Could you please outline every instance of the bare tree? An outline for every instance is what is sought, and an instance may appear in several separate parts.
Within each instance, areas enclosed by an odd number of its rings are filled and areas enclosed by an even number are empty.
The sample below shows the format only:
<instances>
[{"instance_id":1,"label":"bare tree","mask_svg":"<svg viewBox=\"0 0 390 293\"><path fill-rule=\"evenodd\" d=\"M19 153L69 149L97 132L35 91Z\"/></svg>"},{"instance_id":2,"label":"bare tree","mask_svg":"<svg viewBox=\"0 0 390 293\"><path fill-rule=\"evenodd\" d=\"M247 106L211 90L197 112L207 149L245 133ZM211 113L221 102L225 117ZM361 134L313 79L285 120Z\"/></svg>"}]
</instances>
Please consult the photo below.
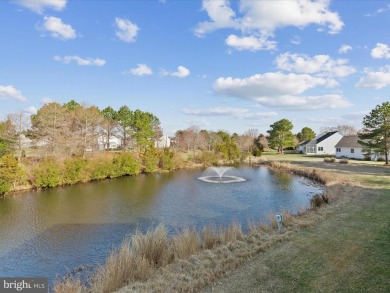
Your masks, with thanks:
<instances>
[{"instance_id":1,"label":"bare tree","mask_svg":"<svg viewBox=\"0 0 390 293\"><path fill-rule=\"evenodd\" d=\"M350 125L342 124L344 125L333 126L335 127L330 127L324 126L326 127L321 127L320 130L321 133L334 131L338 131L341 135L345 136L350 135L356 135L358 132L356 128Z\"/></svg>"},{"instance_id":2,"label":"bare tree","mask_svg":"<svg viewBox=\"0 0 390 293\"><path fill-rule=\"evenodd\" d=\"M17 154L18 161L22 160L21 159L23 149L24 145L23 144L25 137L24 133L29 127L31 123L30 122L30 116L27 114L23 112L16 112L18 113L13 113L8 115L8 117L14 126L15 134L15 147Z\"/></svg>"},{"instance_id":3,"label":"bare tree","mask_svg":"<svg viewBox=\"0 0 390 293\"><path fill-rule=\"evenodd\" d=\"M52 155L62 153L66 150L69 142L67 139L66 134L69 128L68 127L69 121L65 107L64 107L54 101L53 103L46 104L38 110L37 114L32 116L31 123L32 121L32 129L31 134L33 139L37 145L42 147L46 154Z\"/></svg>"}]
</instances>

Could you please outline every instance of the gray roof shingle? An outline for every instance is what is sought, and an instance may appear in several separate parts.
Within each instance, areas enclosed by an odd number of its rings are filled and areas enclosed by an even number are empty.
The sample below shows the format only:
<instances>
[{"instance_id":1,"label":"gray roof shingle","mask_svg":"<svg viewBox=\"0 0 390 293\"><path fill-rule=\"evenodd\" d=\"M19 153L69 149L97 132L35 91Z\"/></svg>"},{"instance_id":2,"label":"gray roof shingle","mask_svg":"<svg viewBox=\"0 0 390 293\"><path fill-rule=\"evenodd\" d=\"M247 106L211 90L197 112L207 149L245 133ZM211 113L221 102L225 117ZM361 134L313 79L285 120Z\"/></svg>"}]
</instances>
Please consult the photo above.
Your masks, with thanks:
<instances>
[{"instance_id":1,"label":"gray roof shingle","mask_svg":"<svg viewBox=\"0 0 390 293\"><path fill-rule=\"evenodd\" d=\"M335 147L338 148L344 147L351 148L362 148L362 145L358 143L358 139L359 139L358 135L351 135L349 136L345 136L337 143Z\"/></svg>"}]
</instances>

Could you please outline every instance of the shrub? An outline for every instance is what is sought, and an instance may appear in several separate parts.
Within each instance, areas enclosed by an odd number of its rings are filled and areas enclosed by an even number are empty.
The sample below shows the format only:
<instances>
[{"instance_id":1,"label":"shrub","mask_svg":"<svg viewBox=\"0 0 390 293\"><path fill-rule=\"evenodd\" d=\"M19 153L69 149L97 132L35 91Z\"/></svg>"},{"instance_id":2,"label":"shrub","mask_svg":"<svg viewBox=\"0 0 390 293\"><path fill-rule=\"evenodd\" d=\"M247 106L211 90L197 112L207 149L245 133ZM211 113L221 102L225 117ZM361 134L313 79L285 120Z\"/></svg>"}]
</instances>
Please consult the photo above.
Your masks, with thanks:
<instances>
[{"instance_id":1,"label":"shrub","mask_svg":"<svg viewBox=\"0 0 390 293\"><path fill-rule=\"evenodd\" d=\"M46 187L52 187L60 185L63 179L61 175L62 171L60 166L58 162L53 158L48 158L46 159L40 163L38 167L33 170L33 173L35 177L35 180L34 185L37 187L45 188Z\"/></svg>"},{"instance_id":2,"label":"shrub","mask_svg":"<svg viewBox=\"0 0 390 293\"><path fill-rule=\"evenodd\" d=\"M7 192L11 189L12 185L15 185L23 176L24 175L22 170L19 165L18 161L13 156L7 155L8 156L3 156L0 160L0 195L1 195Z\"/></svg>"},{"instance_id":3,"label":"shrub","mask_svg":"<svg viewBox=\"0 0 390 293\"><path fill-rule=\"evenodd\" d=\"M328 158L324 158L324 162L329 163L333 163L337 160L334 158L326 157Z\"/></svg>"},{"instance_id":4,"label":"shrub","mask_svg":"<svg viewBox=\"0 0 390 293\"><path fill-rule=\"evenodd\" d=\"M206 166L217 165L218 163L218 157L216 153L215 155L215 152L208 151L204 151L202 152L194 158L195 163L197 163L202 164Z\"/></svg>"},{"instance_id":5,"label":"shrub","mask_svg":"<svg viewBox=\"0 0 390 293\"><path fill-rule=\"evenodd\" d=\"M173 171L176 167L175 157L175 153L167 148L164 148L160 153L159 167L163 170Z\"/></svg>"},{"instance_id":6,"label":"shrub","mask_svg":"<svg viewBox=\"0 0 390 293\"><path fill-rule=\"evenodd\" d=\"M65 174L64 179L65 183L69 184L73 184L87 179L86 169L87 165L87 161L86 159L78 158L71 158L64 161L65 168Z\"/></svg>"},{"instance_id":7,"label":"shrub","mask_svg":"<svg viewBox=\"0 0 390 293\"><path fill-rule=\"evenodd\" d=\"M149 148L145 150L143 157L144 170L146 173L150 173L155 172L158 170L159 161L160 161L159 155L159 151L155 148L153 147L149 147Z\"/></svg>"},{"instance_id":8,"label":"shrub","mask_svg":"<svg viewBox=\"0 0 390 293\"><path fill-rule=\"evenodd\" d=\"M329 199L327 195L325 194L317 194L311 198L310 203L311 208L315 209L320 207L324 204L328 204L329 203Z\"/></svg>"},{"instance_id":9,"label":"shrub","mask_svg":"<svg viewBox=\"0 0 390 293\"><path fill-rule=\"evenodd\" d=\"M348 159L340 159L339 163L344 164L348 164Z\"/></svg>"},{"instance_id":10,"label":"shrub","mask_svg":"<svg viewBox=\"0 0 390 293\"><path fill-rule=\"evenodd\" d=\"M112 160L107 158L99 158L99 159L91 161L89 161L88 168L90 179L95 180L103 179L108 178L112 175L113 167Z\"/></svg>"},{"instance_id":11,"label":"shrub","mask_svg":"<svg viewBox=\"0 0 390 293\"><path fill-rule=\"evenodd\" d=\"M111 177L117 177L127 175L134 175L139 173L140 171L140 166L131 153L125 152L124 152L115 157L114 158L112 162L112 172L110 176Z\"/></svg>"}]
</instances>

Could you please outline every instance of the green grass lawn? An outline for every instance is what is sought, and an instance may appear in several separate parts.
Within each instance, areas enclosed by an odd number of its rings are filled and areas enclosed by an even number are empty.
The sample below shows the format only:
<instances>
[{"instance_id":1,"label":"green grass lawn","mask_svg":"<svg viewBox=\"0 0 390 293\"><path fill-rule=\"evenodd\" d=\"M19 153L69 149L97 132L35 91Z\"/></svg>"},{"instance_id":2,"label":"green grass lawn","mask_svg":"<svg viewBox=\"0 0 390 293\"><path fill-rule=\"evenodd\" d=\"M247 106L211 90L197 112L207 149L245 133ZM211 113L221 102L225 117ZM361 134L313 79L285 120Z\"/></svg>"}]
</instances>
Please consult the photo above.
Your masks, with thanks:
<instances>
[{"instance_id":1,"label":"green grass lawn","mask_svg":"<svg viewBox=\"0 0 390 293\"><path fill-rule=\"evenodd\" d=\"M359 191L356 196L346 196L340 199L323 221L313 227L301 230L287 242L281 243L262 253L257 255L242 267L230 273L225 277L219 280L211 287L206 288L203 292L340 292L390 292L390 181L389 168L383 167L383 162L367 162L358 161L355 166L341 167L338 163L334 164L334 169L343 168L343 172L350 174L357 184ZM305 156L296 154L274 155L270 154L266 156L283 161L295 161L288 158L296 159L300 157L305 161ZM318 163L318 159L314 158L308 162L308 166L325 166L325 163Z\"/></svg>"}]
</instances>

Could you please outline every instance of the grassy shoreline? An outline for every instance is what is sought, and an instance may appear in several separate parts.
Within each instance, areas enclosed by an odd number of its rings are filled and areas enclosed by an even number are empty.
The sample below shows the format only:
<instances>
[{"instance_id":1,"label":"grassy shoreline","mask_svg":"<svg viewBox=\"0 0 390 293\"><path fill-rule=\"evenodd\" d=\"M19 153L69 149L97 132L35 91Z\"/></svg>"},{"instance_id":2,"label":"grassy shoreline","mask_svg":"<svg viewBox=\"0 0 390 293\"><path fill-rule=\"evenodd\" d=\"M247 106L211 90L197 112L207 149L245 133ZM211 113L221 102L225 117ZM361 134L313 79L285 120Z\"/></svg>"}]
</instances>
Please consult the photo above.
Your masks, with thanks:
<instances>
[{"instance_id":1,"label":"grassy shoreline","mask_svg":"<svg viewBox=\"0 0 390 293\"><path fill-rule=\"evenodd\" d=\"M285 228L282 234L277 233L275 220L271 226L263 224L251 225L250 233L243 235L240 227L233 226L218 232L209 227L199 234L189 230L179 235L181 242L179 246L164 238L153 239L151 232L142 237L150 238L148 244L143 244L149 247L146 251L153 250L153 246L157 243L164 243L164 252L160 251L159 255L168 255L163 265L155 265L159 262L134 248L134 240L128 241L117 251L110 256L105 265L98 269L98 274L93 277L92 292L110 292L124 285L126 279L132 281L129 285L119 290L119 292L164 292L168 290L174 292L195 292L223 275L227 272L241 265L260 252L264 251L277 244L288 240L299 230L312 226L319 221L323 220L332 208L338 196L347 193L353 193L357 191L343 181L337 180L327 172L317 171L300 167L294 167L287 163L267 163L270 168L292 172L318 180L322 183L334 182L327 187L326 194L327 202L330 198L331 204L322 209L316 208L326 202L313 206L313 209L301 213L296 217L285 214ZM56 292L88 292L87 288L82 288L78 280L67 280L56 284ZM127 269L121 269L122 259L128 259ZM111 280L118 280L118 270L120 276L119 281L113 284ZM180 256L178 251L185 251ZM215 244L207 246L207 242ZM127 256L123 256L124 250ZM143 273L139 273L141 267Z\"/></svg>"}]
</instances>

